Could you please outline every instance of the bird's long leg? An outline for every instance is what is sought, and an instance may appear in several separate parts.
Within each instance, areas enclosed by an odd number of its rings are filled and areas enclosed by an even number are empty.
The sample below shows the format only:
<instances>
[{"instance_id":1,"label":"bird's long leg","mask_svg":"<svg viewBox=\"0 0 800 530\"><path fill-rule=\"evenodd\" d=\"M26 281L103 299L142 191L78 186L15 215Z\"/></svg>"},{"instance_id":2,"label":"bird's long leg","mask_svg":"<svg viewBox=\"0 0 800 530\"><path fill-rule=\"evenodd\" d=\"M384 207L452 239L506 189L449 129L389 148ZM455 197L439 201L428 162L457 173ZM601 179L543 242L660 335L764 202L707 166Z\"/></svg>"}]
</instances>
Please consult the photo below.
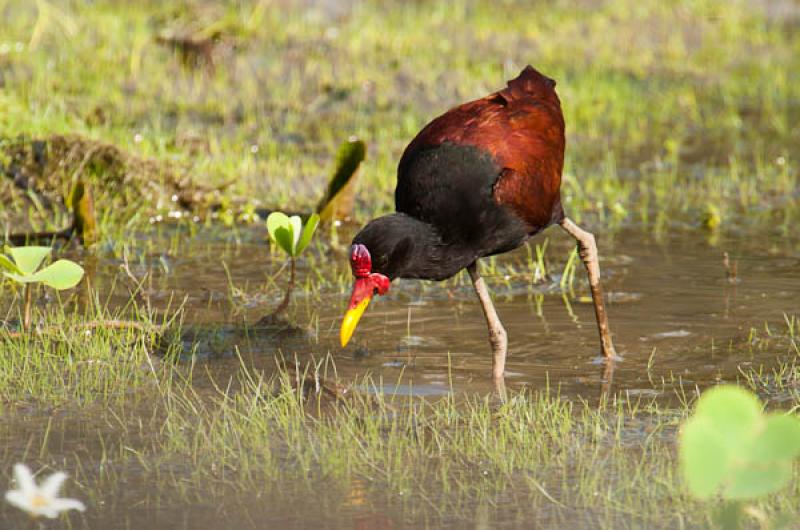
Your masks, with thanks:
<instances>
[{"instance_id":1,"label":"bird's long leg","mask_svg":"<svg viewBox=\"0 0 800 530\"><path fill-rule=\"evenodd\" d=\"M473 283L473 286L480 301L484 314L486 318L489 332L489 338L493 352L493 367L492 371L494 380L498 381L503 379L507 349L507 334L497 314L487 289L484 281L477 271L477 260L467 267Z\"/></svg>"},{"instance_id":2,"label":"bird's long leg","mask_svg":"<svg viewBox=\"0 0 800 530\"><path fill-rule=\"evenodd\" d=\"M596 316L597 323L600 336L602 353L606 359L612 360L617 358L609 329L608 319L604 304L600 279L600 272L597 247L594 235L582 229L570 219L565 217L560 224L562 228L578 241L580 255L587 270Z\"/></svg>"}]
</instances>

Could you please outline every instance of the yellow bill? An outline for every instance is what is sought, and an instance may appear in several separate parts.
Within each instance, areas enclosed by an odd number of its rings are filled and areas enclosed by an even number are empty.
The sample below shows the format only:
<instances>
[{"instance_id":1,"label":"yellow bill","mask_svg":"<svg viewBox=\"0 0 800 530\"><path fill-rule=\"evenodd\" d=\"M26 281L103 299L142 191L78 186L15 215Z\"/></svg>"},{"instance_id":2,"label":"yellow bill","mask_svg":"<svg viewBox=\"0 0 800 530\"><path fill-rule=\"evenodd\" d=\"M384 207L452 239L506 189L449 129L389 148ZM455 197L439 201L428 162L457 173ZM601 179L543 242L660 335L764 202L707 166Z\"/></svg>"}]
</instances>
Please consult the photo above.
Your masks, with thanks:
<instances>
[{"instance_id":1,"label":"yellow bill","mask_svg":"<svg viewBox=\"0 0 800 530\"><path fill-rule=\"evenodd\" d=\"M340 333L341 346L345 347L351 338L360 319L369 304L371 297L366 297L353 308L349 309L346 313L342 322Z\"/></svg>"}]
</instances>

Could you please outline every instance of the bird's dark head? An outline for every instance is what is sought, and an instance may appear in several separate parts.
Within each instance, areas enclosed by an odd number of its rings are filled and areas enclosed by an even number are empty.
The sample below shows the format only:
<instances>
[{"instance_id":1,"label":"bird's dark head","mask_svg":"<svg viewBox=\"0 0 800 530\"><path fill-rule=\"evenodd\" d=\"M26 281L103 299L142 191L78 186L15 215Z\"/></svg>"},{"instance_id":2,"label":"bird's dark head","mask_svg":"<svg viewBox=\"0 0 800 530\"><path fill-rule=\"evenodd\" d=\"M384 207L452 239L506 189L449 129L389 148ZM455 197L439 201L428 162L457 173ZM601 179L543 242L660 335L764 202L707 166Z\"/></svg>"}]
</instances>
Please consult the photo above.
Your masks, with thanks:
<instances>
[{"instance_id":1,"label":"bird's dark head","mask_svg":"<svg viewBox=\"0 0 800 530\"><path fill-rule=\"evenodd\" d=\"M382 295L388 291L391 280L383 274L372 271L372 259L368 248L363 244L353 244L350 253L350 263L354 278L354 283L349 305L342 323L340 334L341 343L343 347L348 343L362 315L366 309L371 299L375 294Z\"/></svg>"}]
</instances>

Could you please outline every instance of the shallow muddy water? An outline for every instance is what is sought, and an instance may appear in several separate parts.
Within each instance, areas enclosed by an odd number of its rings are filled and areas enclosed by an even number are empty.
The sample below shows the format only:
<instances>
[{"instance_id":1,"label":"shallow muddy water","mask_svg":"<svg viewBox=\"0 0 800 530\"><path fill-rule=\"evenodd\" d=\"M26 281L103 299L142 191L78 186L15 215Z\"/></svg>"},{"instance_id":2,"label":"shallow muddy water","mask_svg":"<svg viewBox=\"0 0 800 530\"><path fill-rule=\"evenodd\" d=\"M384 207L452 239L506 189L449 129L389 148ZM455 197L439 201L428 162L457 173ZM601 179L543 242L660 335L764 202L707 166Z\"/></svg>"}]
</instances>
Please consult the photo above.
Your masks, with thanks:
<instances>
[{"instance_id":1,"label":"shallow muddy water","mask_svg":"<svg viewBox=\"0 0 800 530\"><path fill-rule=\"evenodd\" d=\"M800 310L800 247L797 239L763 232L736 234L713 239L705 232L680 230L656 238L646 232L632 229L600 238L601 266L615 344L624 360L615 366L612 387L599 357L599 343L583 267L578 264L573 292L562 295L558 281L571 246L570 239L554 228L530 243L541 244L549 237L547 254L551 281L533 284L527 270L527 249L520 249L497 260L496 269L483 271L510 339L506 381L508 388L558 386L565 395L591 398L599 389L654 394L654 382L701 384L735 379L740 366L769 364L788 349L780 340L765 347L769 332L779 334L785 327L784 315L792 316ZM198 240L185 243L177 256L151 256L146 260L153 275L151 299L156 307L186 297L185 345L206 359L212 371L238 368L237 350L261 370L272 371L277 357L302 363L331 356L339 376L347 381L367 373L383 382L383 391L431 396L457 392L489 392L491 359L485 320L469 282L395 281L387 296L375 298L362 319L351 344L343 351L338 344L338 327L349 296L349 279L339 287L323 288L317 296L297 290L288 318L299 329L245 328L244 323L252 325L279 303L284 277L278 276L268 289L265 278L280 268L283 259L275 255L272 264L258 233L252 233L252 242L239 245ZM300 263L299 280L318 274L327 275L334 265L314 265L315 272ZM341 250L330 254L340 275L346 272L346 254ZM729 253L729 269L735 269L735 278L725 269L723 253ZM101 266L99 275L116 270L116 264ZM231 285L242 292L231 297Z\"/></svg>"},{"instance_id":2,"label":"shallow muddy water","mask_svg":"<svg viewBox=\"0 0 800 530\"><path fill-rule=\"evenodd\" d=\"M735 380L741 367L777 364L778 358L796 355L785 333L784 315L796 315L800 306L800 245L797 240L764 232L734 234L711 240L706 232L676 231L659 237L634 229L600 237L601 263L615 345L624 358L610 374L598 360L599 344L583 270L579 265L573 294L562 295L557 281L572 244L566 236L552 229L532 243L540 244L549 236L548 257L552 281L532 285L527 269L527 252L524 248L498 259L495 272L484 271L509 337L508 388L557 389L564 397L594 402L603 393L672 399L682 384L703 386L719 380ZM317 266L299 263L299 284L316 273L331 280L317 294L298 289L288 316L296 327L248 327L280 302L283 277L267 280L284 262L277 254L270 258L260 231L252 231L238 245L211 237L172 237L171 252L141 253L130 260L130 272L139 279L150 273L144 293L156 310L169 314L185 299L183 340L187 359L192 355L219 382L236 373L242 360L269 375L280 358L299 365L328 358L327 368L346 383L369 373L383 392L431 397L490 393L490 355L484 319L469 283L394 282L389 295L372 303L348 349L338 348L338 325L349 295L349 284L337 282L330 271L347 272L344 250L316 254ZM473 506L471 513L449 513L432 498L429 505L410 506L383 503L368 483L332 484L321 478L310 486L293 485L268 492L220 492L215 501L176 502L157 484L150 483L133 458L127 459L119 479L93 483L92 478L115 464L107 449L133 443L105 413L71 415L67 412L7 410L0 434L6 470L16 461L40 457L83 472L82 491L95 491L88 514L73 519L80 528L177 528L211 530L223 528L399 528L446 524L470 528L531 527L530 517L511 497ZM127 302L119 260L99 257L91 281L113 305ZM596 519L590 510L542 512L535 518L541 527L595 527ZM21 515L6 508L0 511L1 528L38 528ZM730 278L722 262L725 251L736 268L736 278ZM184 462L162 472L180 477L188 471Z\"/></svg>"}]
</instances>

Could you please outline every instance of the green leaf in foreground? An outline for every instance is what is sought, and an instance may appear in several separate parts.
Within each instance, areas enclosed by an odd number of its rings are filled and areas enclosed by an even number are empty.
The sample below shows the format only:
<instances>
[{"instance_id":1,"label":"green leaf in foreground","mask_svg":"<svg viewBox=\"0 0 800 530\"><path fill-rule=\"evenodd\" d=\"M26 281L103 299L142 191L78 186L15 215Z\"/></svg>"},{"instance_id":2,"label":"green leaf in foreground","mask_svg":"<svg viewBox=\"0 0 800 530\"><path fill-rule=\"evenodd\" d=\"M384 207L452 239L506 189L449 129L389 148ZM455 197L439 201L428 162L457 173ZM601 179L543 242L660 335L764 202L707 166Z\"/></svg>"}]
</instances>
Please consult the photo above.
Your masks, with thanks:
<instances>
[{"instance_id":1,"label":"green leaf in foreground","mask_svg":"<svg viewBox=\"0 0 800 530\"><path fill-rule=\"evenodd\" d=\"M785 486L792 477L792 462L800 453L800 421L793 415L778 413L764 415L757 397L750 392L736 386L720 386L705 392L698 402L695 413L682 427L680 438L680 456L681 466L689 491L702 500L718 494L729 500L756 498L778 490Z\"/></svg>"}]
</instances>

